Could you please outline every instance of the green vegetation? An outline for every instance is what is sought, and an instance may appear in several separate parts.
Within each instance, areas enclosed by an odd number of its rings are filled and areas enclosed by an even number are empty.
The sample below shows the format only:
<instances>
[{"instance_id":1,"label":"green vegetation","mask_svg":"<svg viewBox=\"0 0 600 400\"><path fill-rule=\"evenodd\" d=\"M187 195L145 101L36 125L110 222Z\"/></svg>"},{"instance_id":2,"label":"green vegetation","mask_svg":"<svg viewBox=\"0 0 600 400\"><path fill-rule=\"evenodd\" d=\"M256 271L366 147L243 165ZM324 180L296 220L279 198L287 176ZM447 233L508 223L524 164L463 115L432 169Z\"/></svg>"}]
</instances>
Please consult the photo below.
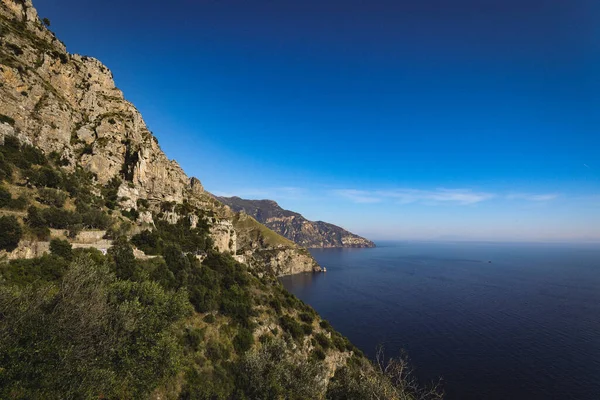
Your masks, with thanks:
<instances>
[{"instance_id":1,"label":"green vegetation","mask_svg":"<svg viewBox=\"0 0 600 400\"><path fill-rule=\"evenodd\" d=\"M171 332L175 323L190 313L184 292L167 293L156 283L123 281L116 279L105 264L95 262L91 257L82 256L72 263L62 280L41 287L27 286L23 288L0 286L0 306L3 311L3 322L0 326L0 356L4 367L0 372L0 397L41 399L56 398L139 398L149 393L156 385L175 374L182 355Z\"/></svg>"},{"instance_id":2,"label":"green vegetation","mask_svg":"<svg viewBox=\"0 0 600 400\"><path fill-rule=\"evenodd\" d=\"M124 180L130 179L138 152L129 148L122 174L101 186L92 174L77 166L68 170L62 167L70 163L55 152L47 157L39 149L7 136L0 150L0 209L9 216L0 216L0 250L14 251L22 237L49 241L51 229L66 230L72 239L83 229L104 229L113 242L106 255L95 249L74 249L68 240L53 238L49 245L50 253L34 259L3 260L0 266L0 399L96 398L243 399L376 399L426 399L405 376L390 376L367 361L359 350L317 315L314 310L291 294L267 271L239 263L229 254L215 251L210 234L211 210L201 210L189 203L136 201L139 208L153 213L155 226L128 239L127 235L139 215L137 209L119 210L118 189ZM269 247L293 244L248 217L238 216L234 222L236 230ZM325 359L345 364L328 384ZM162 219L166 213L175 213L179 219L173 225ZM136 259L133 245L154 258Z\"/></svg>"},{"instance_id":3,"label":"green vegetation","mask_svg":"<svg viewBox=\"0 0 600 400\"><path fill-rule=\"evenodd\" d=\"M12 251L17 247L23 233L21 226L17 219L13 216L2 216L0 219L0 250Z\"/></svg>"}]
</instances>

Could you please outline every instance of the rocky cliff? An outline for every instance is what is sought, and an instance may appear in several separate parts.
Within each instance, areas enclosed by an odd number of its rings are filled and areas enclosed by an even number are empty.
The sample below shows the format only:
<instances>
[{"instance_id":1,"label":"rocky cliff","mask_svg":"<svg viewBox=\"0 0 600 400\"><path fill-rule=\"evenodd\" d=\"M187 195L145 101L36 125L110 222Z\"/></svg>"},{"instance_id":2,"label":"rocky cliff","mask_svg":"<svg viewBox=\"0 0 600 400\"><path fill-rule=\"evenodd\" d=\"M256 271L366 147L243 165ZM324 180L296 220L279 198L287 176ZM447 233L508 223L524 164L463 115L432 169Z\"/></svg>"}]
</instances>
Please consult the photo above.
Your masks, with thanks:
<instances>
[{"instance_id":1,"label":"rocky cliff","mask_svg":"<svg viewBox=\"0 0 600 400\"><path fill-rule=\"evenodd\" d=\"M80 167L92 173L98 190L117 181L118 186L115 200L120 210L139 212L138 225L152 226L157 216L175 222L181 218L194 216L175 212L177 206L185 203L210 215L211 231L215 245L221 251L229 251L256 268L263 268L282 274L321 270L307 252L293 243L277 237L273 232L266 231L255 221L246 221L241 228L238 216L222 205L206 192L197 178L189 178L175 161L169 160L160 148L157 140L148 129L141 115L115 85L110 70L94 58L67 53L65 46L40 20L30 0L3 0L0 4L0 145L6 136L12 136L43 151L46 156L56 159L65 170L73 171ZM144 211L138 210L140 202L147 204Z\"/></svg>"},{"instance_id":2,"label":"rocky cliff","mask_svg":"<svg viewBox=\"0 0 600 400\"><path fill-rule=\"evenodd\" d=\"M298 213L281 208L274 200L248 200L237 197L217 197L218 200L227 205L236 212L243 212L254 217L257 221L290 240L304 247L313 248L333 248L337 247L366 248L375 247L374 243L335 225L321 221L312 222L308 220Z\"/></svg>"}]
</instances>

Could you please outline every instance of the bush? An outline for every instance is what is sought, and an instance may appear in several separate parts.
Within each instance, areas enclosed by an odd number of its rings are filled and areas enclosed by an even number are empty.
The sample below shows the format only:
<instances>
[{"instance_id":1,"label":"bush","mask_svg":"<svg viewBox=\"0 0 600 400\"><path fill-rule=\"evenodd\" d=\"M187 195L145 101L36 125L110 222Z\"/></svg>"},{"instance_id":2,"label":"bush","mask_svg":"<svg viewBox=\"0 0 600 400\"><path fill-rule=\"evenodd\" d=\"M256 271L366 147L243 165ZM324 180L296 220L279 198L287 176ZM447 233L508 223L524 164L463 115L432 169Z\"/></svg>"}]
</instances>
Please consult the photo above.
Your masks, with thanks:
<instances>
[{"instance_id":1,"label":"bush","mask_svg":"<svg viewBox=\"0 0 600 400\"><path fill-rule=\"evenodd\" d=\"M60 188L62 183L62 177L59 173L48 167L41 167L38 171L30 170L28 174L29 181L33 186L39 187Z\"/></svg>"},{"instance_id":2,"label":"bush","mask_svg":"<svg viewBox=\"0 0 600 400\"><path fill-rule=\"evenodd\" d=\"M304 331L300 323L299 323L293 318L287 315L283 315L280 319L280 324L284 331L288 332L294 339L301 339L304 335Z\"/></svg>"},{"instance_id":3,"label":"bush","mask_svg":"<svg viewBox=\"0 0 600 400\"><path fill-rule=\"evenodd\" d=\"M5 158L4 154L0 151L0 181L6 181L11 182L12 180L12 169L11 165Z\"/></svg>"},{"instance_id":4,"label":"bush","mask_svg":"<svg viewBox=\"0 0 600 400\"><path fill-rule=\"evenodd\" d=\"M252 346L254 342L254 338L251 331L245 328L241 328L238 332L233 341L234 349L239 353L243 353L249 350Z\"/></svg>"},{"instance_id":5,"label":"bush","mask_svg":"<svg viewBox=\"0 0 600 400\"><path fill-rule=\"evenodd\" d=\"M328 349L330 346L330 341L328 337L322 333L318 333L315 335L315 339L319 345L325 349Z\"/></svg>"},{"instance_id":6,"label":"bush","mask_svg":"<svg viewBox=\"0 0 600 400\"><path fill-rule=\"evenodd\" d=\"M309 359L297 358L290 358L286 351L285 344L280 340L272 340L255 350L245 353L235 370L237 396L234 398L261 399L320 399L324 391L325 371L323 364Z\"/></svg>"},{"instance_id":7,"label":"bush","mask_svg":"<svg viewBox=\"0 0 600 400\"><path fill-rule=\"evenodd\" d=\"M312 323L314 319L314 316L308 313L302 312L304 313L300 313L299 316L300 320L306 323Z\"/></svg>"},{"instance_id":8,"label":"bush","mask_svg":"<svg viewBox=\"0 0 600 400\"><path fill-rule=\"evenodd\" d=\"M108 251L109 256L112 258L117 278L129 280L138 278L140 275L141 269L136 261L133 251L133 249L125 237L120 237L114 242L112 247Z\"/></svg>"},{"instance_id":9,"label":"bush","mask_svg":"<svg viewBox=\"0 0 600 400\"><path fill-rule=\"evenodd\" d=\"M0 186L0 208L2 208L6 207L11 203L12 197L10 192L3 187Z\"/></svg>"},{"instance_id":10,"label":"bush","mask_svg":"<svg viewBox=\"0 0 600 400\"><path fill-rule=\"evenodd\" d=\"M73 258L72 245L68 241L57 239L52 239L50 242L50 253L63 258L69 261Z\"/></svg>"},{"instance_id":11,"label":"bush","mask_svg":"<svg viewBox=\"0 0 600 400\"><path fill-rule=\"evenodd\" d=\"M17 219L13 216L2 216L0 219L0 250L5 250L10 252L17 248L19 242L23 234L21 226Z\"/></svg>"},{"instance_id":12,"label":"bush","mask_svg":"<svg viewBox=\"0 0 600 400\"><path fill-rule=\"evenodd\" d=\"M200 345L204 339L204 330L196 328L188 327L185 332L184 340L187 348L193 351L197 351Z\"/></svg>"},{"instance_id":13,"label":"bush","mask_svg":"<svg viewBox=\"0 0 600 400\"><path fill-rule=\"evenodd\" d=\"M60 208L64 206L67 197L65 193L59 190L47 188L43 188L38 191L38 197L37 199L40 203Z\"/></svg>"},{"instance_id":14,"label":"bush","mask_svg":"<svg viewBox=\"0 0 600 400\"><path fill-rule=\"evenodd\" d=\"M35 399L56 398L146 398L161 383L177 374L181 356L181 351L171 330L175 323L189 314L190 310L184 293L167 293L155 283L147 282L140 283L117 281L104 266L96 264L90 257L76 260L62 280L56 285L37 288L30 286L17 290L5 285L0 286L0 306L3 322L0 326L0 357L4 366L0 378L0 398L31 398Z\"/></svg>"},{"instance_id":15,"label":"bush","mask_svg":"<svg viewBox=\"0 0 600 400\"><path fill-rule=\"evenodd\" d=\"M139 213L136 209L132 208L128 210L123 210L121 211L122 215L128 218L133 221L136 221L139 217Z\"/></svg>"},{"instance_id":16,"label":"bush","mask_svg":"<svg viewBox=\"0 0 600 400\"><path fill-rule=\"evenodd\" d=\"M213 314L207 314L203 319L204 322L211 324L215 322L215 318Z\"/></svg>"},{"instance_id":17,"label":"bush","mask_svg":"<svg viewBox=\"0 0 600 400\"><path fill-rule=\"evenodd\" d=\"M30 259L19 259L10 261L7 267L0 269L0 275L7 283L22 286L35 283L38 284L45 282L52 282L62 278L67 270L68 265L68 261L53 254L49 255L46 254L41 257Z\"/></svg>"},{"instance_id":18,"label":"bush","mask_svg":"<svg viewBox=\"0 0 600 400\"><path fill-rule=\"evenodd\" d=\"M325 360L326 356L325 352L320 348L319 349L318 347L314 349L312 353L312 356L318 360Z\"/></svg>"}]
</instances>

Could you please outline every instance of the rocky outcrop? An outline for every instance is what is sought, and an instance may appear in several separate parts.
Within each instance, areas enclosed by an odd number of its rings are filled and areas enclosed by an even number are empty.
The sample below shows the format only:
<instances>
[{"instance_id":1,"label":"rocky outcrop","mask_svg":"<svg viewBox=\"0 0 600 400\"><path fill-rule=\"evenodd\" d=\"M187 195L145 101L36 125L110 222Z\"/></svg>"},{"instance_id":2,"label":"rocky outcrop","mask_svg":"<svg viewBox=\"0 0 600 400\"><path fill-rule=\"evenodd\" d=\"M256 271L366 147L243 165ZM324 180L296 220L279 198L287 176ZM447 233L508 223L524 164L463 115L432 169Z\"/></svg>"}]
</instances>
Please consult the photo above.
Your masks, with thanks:
<instances>
[{"instance_id":1,"label":"rocky outcrop","mask_svg":"<svg viewBox=\"0 0 600 400\"><path fill-rule=\"evenodd\" d=\"M336 225L320 221L313 222L308 220L298 213L281 208L274 200L248 200L237 197L216 197L236 212L243 212L253 217L258 221L279 234L302 246L310 248L320 248L343 247L361 248L376 247L373 242L352 233Z\"/></svg>"},{"instance_id":2,"label":"rocky outcrop","mask_svg":"<svg viewBox=\"0 0 600 400\"><path fill-rule=\"evenodd\" d=\"M118 177L117 199L122 210L138 209L139 200L144 199L150 208L141 210L137 223L151 227L154 221L152 212L160 213L163 203L181 204L186 202L212 216L211 235L218 250L233 253L240 259L248 260L256 268L263 268L276 271L280 274L316 270L316 262L302 249L290 242L276 246L271 246L273 232L254 226L244 230L242 245L238 243L240 235L234 221L236 215L205 192L200 180L188 177L176 162L167 158L138 111L115 85L110 70L99 61L91 57L69 54L65 46L40 20L30 0L2 0L0 6L0 144L8 134L39 148L47 155L59 160L61 165L70 170L81 167L93 173L98 185L113 184ZM161 218L175 223L181 217L172 211L166 211Z\"/></svg>"}]
</instances>

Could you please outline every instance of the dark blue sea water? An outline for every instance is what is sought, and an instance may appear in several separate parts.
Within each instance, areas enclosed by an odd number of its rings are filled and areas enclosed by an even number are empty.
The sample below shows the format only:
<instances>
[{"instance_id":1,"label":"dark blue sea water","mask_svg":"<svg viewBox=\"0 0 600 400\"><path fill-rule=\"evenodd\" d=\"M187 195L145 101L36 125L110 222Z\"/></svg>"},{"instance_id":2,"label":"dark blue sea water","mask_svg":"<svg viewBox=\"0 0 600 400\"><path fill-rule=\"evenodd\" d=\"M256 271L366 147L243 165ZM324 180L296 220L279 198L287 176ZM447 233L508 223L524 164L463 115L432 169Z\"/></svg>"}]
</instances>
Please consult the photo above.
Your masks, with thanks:
<instances>
[{"instance_id":1,"label":"dark blue sea water","mask_svg":"<svg viewBox=\"0 0 600 400\"><path fill-rule=\"evenodd\" d=\"M567 399L600 400L600 245L544 244L396 242L380 244L376 249L327 249L310 251L319 263L327 269L327 273L291 276L282 279L285 286L298 297L309 304L367 354L372 356L378 344L384 344L387 355L395 355L405 349L420 381L431 381L441 377L447 399Z\"/></svg>"}]
</instances>

